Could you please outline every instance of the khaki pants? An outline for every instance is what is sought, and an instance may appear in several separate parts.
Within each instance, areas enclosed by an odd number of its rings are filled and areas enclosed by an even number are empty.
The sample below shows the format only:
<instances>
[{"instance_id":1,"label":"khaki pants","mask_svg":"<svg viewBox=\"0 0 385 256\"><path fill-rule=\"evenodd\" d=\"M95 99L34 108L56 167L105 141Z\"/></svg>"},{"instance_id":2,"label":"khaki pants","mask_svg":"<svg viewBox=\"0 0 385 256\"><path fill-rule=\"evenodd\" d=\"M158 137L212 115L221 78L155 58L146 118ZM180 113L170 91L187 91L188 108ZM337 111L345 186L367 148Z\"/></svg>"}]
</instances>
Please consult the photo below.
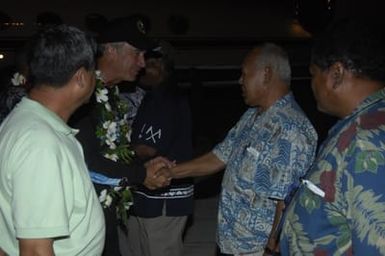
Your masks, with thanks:
<instances>
[{"instance_id":1,"label":"khaki pants","mask_svg":"<svg viewBox=\"0 0 385 256\"><path fill-rule=\"evenodd\" d=\"M126 236L123 232L119 230L119 238L120 248L122 256L182 256L183 250L183 245L182 236L185 226L187 220L187 216L177 217L171 217L163 216L152 218L143 218L134 216L130 216L128 222L128 235Z\"/></svg>"}]
</instances>

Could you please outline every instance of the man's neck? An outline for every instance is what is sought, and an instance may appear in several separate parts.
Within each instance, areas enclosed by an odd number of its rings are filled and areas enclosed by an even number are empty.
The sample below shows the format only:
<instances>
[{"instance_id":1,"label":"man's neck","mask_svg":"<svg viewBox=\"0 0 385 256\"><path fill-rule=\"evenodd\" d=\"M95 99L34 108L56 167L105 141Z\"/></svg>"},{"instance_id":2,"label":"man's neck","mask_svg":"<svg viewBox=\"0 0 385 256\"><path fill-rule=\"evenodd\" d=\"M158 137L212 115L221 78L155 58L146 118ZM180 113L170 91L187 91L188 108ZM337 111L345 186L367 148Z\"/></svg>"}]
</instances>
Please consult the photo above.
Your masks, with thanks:
<instances>
[{"instance_id":1,"label":"man's neck","mask_svg":"<svg viewBox=\"0 0 385 256\"><path fill-rule=\"evenodd\" d=\"M29 98L39 103L48 109L56 114L66 123L76 108L74 108L70 101L62 94L66 93L59 89L46 86L42 86L40 87L31 89L28 95Z\"/></svg>"},{"instance_id":2,"label":"man's neck","mask_svg":"<svg viewBox=\"0 0 385 256\"><path fill-rule=\"evenodd\" d=\"M275 87L270 89L269 94L266 96L266 100L264 106L261 106L261 111L265 111L273 105L279 100L285 96L290 93L290 89L288 85L283 84L279 86L275 86Z\"/></svg>"},{"instance_id":3,"label":"man's neck","mask_svg":"<svg viewBox=\"0 0 385 256\"><path fill-rule=\"evenodd\" d=\"M339 106L335 108L339 110L335 115L340 118L343 118L351 114L366 98L384 88L384 85L380 82L372 81L364 79L355 79L351 86L347 89L351 92L344 91L346 92L341 92L342 96L338 99Z\"/></svg>"}]
</instances>

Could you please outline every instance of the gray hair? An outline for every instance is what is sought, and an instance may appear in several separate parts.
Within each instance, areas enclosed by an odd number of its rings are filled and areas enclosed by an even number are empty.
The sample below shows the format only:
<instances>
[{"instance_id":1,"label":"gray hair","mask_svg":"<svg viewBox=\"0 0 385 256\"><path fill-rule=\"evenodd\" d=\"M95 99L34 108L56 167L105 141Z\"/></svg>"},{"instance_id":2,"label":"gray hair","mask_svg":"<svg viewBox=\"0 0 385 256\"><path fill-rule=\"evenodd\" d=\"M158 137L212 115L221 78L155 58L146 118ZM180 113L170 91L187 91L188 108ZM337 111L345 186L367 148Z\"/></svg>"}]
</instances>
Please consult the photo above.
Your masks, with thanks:
<instances>
[{"instance_id":1,"label":"gray hair","mask_svg":"<svg viewBox=\"0 0 385 256\"><path fill-rule=\"evenodd\" d=\"M288 56L286 52L280 47L272 43L266 43L257 48L260 49L260 52L257 59L256 65L259 67L270 67L280 78L283 81L289 86L291 82L291 70Z\"/></svg>"},{"instance_id":2,"label":"gray hair","mask_svg":"<svg viewBox=\"0 0 385 256\"><path fill-rule=\"evenodd\" d=\"M105 53L107 46L108 45L113 48L117 50L119 50L124 46L125 42L110 42L112 43L108 43L98 44L98 48L97 57L100 57Z\"/></svg>"},{"instance_id":3,"label":"gray hair","mask_svg":"<svg viewBox=\"0 0 385 256\"><path fill-rule=\"evenodd\" d=\"M117 50L121 50L119 49L123 48L126 43L127 42L112 42L107 44L111 46L111 47L116 49Z\"/></svg>"}]
</instances>

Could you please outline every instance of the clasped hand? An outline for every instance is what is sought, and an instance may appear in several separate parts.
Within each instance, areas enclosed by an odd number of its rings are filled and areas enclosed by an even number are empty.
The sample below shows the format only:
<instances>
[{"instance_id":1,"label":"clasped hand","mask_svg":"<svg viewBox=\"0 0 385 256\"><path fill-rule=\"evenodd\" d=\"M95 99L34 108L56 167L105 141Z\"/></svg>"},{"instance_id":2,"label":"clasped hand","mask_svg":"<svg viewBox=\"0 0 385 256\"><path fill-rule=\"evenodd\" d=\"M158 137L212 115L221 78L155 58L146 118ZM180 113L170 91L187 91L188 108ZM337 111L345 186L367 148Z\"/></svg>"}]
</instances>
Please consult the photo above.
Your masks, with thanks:
<instances>
[{"instance_id":1,"label":"clasped hand","mask_svg":"<svg viewBox=\"0 0 385 256\"><path fill-rule=\"evenodd\" d=\"M146 172L146 176L145 180L143 184L148 188L152 190L155 189L161 188L169 185L171 181L172 177L170 169L171 168L176 164L164 157L157 157L145 163Z\"/></svg>"}]
</instances>

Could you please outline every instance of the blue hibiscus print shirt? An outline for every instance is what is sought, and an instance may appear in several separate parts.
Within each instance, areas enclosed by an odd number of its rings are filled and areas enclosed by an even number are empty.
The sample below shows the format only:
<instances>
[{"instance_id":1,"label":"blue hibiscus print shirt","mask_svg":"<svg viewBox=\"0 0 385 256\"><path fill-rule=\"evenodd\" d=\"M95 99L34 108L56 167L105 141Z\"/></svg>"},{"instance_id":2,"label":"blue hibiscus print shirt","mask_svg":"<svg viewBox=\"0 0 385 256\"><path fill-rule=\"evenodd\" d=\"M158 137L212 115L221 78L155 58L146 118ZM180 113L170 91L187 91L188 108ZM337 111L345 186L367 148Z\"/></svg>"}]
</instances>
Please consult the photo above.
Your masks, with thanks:
<instances>
[{"instance_id":1,"label":"blue hibiscus print shirt","mask_svg":"<svg viewBox=\"0 0 385 256\"><path fill-rule=\"evenodd\" d=\"M315 154L317 139L316 133L312 125L294 99L293 95L289 93L263 112L256 108L251 108L246 111L239 121L229 132L224 140L213 149L213 153L227 165L222 183L222 189L219 206L217 240L222 253L236 254L257 252L263 250L271 230L275 211L276 200L283 200L287 193L289 186L305 174L312 162Z\"/></svg>"}]
</instances>

